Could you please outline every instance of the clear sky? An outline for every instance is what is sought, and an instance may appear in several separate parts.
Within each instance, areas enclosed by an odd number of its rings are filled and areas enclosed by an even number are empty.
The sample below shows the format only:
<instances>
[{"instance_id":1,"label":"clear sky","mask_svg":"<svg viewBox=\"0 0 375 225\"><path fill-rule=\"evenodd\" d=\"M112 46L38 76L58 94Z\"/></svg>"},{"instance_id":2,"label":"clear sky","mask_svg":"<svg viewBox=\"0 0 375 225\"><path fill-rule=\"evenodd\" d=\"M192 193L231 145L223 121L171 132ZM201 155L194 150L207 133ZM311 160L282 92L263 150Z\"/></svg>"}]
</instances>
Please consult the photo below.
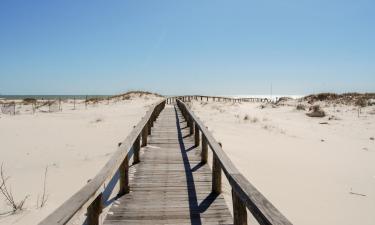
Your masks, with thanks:
<instances>
[{"instance_id":1,"label":"clear sky","mask_svg":"<svg viewBox=\"0 0 375 225\"><path fill-rule=\"evenodd\" d=\"M85 1L73 0L0 0L0 94L112 94L135 89L155 91L164 94L268 94L272 83L274 94L303 94L326 91L343 92L352 91L375 92L375 0L270 0L244 1L226 0L131 0L89 0Z\"/></svg>"}]
</instances>

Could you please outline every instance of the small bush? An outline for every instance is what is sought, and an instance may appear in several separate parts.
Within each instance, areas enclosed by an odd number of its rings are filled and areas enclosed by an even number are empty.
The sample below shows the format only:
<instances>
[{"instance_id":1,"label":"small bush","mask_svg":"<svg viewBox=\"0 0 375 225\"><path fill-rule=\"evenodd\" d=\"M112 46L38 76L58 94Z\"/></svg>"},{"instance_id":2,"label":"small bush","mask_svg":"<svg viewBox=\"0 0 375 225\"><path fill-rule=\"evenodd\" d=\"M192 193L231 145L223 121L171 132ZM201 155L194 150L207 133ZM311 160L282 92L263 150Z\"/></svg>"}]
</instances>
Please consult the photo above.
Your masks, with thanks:
<instances>
[{"instance_id":1,"label":"small bush","mask_svg":"<svg viewBox=\"0 0 375 225\"><path fill-rule=\"evenodd\" d=\"M306 109L305 105L301 104L298 104L296 107L297 110L305 110Z\"/></svg>"},{"instance_id":2,"label":"small bush","mask_svg":"<svg viewBox=\"0 0 375 225\"><path fill-rule=\"evenodd\" d=\"M306 114L307 116L312 117L324 117L325 115L325 114L324 110L321 109L319 105L315 105L311 107L310 108L310 112Z\"/></svg>"},{"instance_id":3,"label":"small bush","mask_svg":"<svg viewBox=\"0 0 375 225\"><path fill-rule=\"evenodd\" d=\"M360 98L356 100L355 105L359 106L360 107L366 107L367 105L367 100L363 98Z\"/></svg>"}]
</instances>

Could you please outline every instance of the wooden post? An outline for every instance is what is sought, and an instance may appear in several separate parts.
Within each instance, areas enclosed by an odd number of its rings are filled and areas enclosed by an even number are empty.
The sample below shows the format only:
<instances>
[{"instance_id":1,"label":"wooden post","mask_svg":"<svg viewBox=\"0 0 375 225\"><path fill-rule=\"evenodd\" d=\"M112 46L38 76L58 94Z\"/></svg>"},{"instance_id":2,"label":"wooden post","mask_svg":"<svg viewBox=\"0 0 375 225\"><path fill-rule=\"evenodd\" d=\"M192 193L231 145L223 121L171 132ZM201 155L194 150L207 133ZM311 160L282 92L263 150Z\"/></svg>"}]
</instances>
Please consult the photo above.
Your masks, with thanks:
<instances>
[{"instance_id":1,"label":"wooden post","mask_svg":"<svg viewBox=\"0 0 375 225\"><path fill-rule=\"evenodd\" d=\"M133 145L134 156L133 157L133 164L139 163L140 161L139 157L140 151L140 137L139 135Z\"/></svg>"},{"instance_id":2,"label":"wooden post","mask_svg":"<svg viewBox=\"0 0 375 225\"><path fill-rule=\"evenodd\" d=\"M232 188L232 193L233 209L233 213L234 225L247 225L247 214L246 207L245 205L237 195L233 189Z\"/></svg>"},{"instance_id":3,"label":"wooden post","mask_svg":"<svg viewBox=\"0 0 375 225\"><path fill-rule=\"evenodd\" d=\"M191 136L194 132L194 123L191 117L188 117L189 125L189 129L190 127L189 132L190 130L190 134Z\"/></svg>"},{"instance_id":4,"label":"wooden post","mask_svg":"<svg viewBox=\"0 0 375 225\"><path fill-rule=\"evenodd\" d=\"M207 163L208 153L208 148L207 139L202 132L202 145L201 160L202 163Z\"/></svg>"},{"instance_id":5,"label":"wooden post","mask_svg":"<svg viewBox=\"0 0 375 225\"><path fill-rule=\"evenodd\" d=\"M151 135L152 121L151 123L152 119L151 117L150 119L147 123L148 131L148 135Z\"/></svg>"},{"instance_id":6,"label":"wooden post","mask_svg":"<svg viewBox=\"0 0 375 225\"><path fill-rule=\"evenodd\" d=\"M87 100L88 98L86 94L85 107L87 110Z\"/></svg>"},{"instance_id":7,"label":"wooden post","mask_svg":"<svg viewBox=\"0 0 375 225\"><path fill-rule=\"evenodd\" d=\"M220 194L222 190L221 177L221 164L216 154L213 154L213 158L212 173L212 191L215 193Z\"/></svg>"},{"instance_id":8,"label":"wooden post","mask_svg":"<svg viewBox=\"0 0 375 225\"><path fill-rule=\"evenodd\" d=\"M102 194L99 194L95 200L88 206L87 211L87 224L92 225L99 225L99 217L101 213L103 208L102 199Z\"/></svg>"},{"instance_id":9,"label":"wooden post","mask_svg":"<svg viewBox=\"0 0 375 225\"><path fill-rule=\"evenodd\" d=\"M195 146L199 146L200 138L199 128L196 122L195 124L195 132L194 130L195 138Z\"/></svg>"},{"instance_id":10,"label":"wooden post","mask_svg":"<svg viewBox=\"0 0 375 225\"><path fill-rule=\"evenodd\" d=\"M120 166L119 169L120 178L119 179L120 188L118 196L121 196L125 194L129 193L129 167L128 156L126 156L124 160Z\"/></svg>"},{"instance_id":11,"label":"wooden post","mask_svg":"<svg viewBox=\"0 0 375 225\"><path fill-rule=\"evenodd\" d=\"M147 144L148 129L148 125L147 122L144 128L143 127L142 136L142 147L146 146Z\"/></svg>"},{"instance_id":12,"label":"wooden post","mask_svg":"<svg viewBox=\"0 0 375 225\"><path fill-rule=\"evenodd\" d=\"M74 111L76 108L76 97L74 97Z\"/></svg>"}]
</instances>

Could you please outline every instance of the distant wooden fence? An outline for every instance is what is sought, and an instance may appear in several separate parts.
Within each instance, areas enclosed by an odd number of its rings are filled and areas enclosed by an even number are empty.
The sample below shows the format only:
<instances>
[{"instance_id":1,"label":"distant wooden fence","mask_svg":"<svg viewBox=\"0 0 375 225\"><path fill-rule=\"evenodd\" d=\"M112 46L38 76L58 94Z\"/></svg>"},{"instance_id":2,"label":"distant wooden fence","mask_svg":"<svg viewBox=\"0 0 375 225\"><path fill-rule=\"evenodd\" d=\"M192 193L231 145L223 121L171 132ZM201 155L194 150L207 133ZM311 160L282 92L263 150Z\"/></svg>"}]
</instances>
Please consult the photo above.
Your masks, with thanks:
<instances>
[{"instance_id":1,"label":"distant wooden fence","mask_svg":"<svg viewBox=\"0 0 375 225\"><path fill-rule=\"evenodd\" d=\"M102 196L105 189L105 184L109 182L118 171L120 175L119 181L120 187L119 196L120 196L129 192L129 176L128 171L130 158L129 153L130 149L133 149L133 162L135 163L139 162L139 153L141 145L143 146L147 145L147 136L151 134L151 128L158 115L163 109L165 105L165 100L164 100L152 106L152 107L138 124L134 128L124 141L120 144L117 150L110 159L94 178L46 218L38 224L43 225L60 225L67 224L86 211L87 220L87 224L92 225L97 225L99 222L99 217L102 210Z\"/></svg>"},{"instance_id":2,"label":"distant wooden fence","mask_svg":"<svg viewBox=\"0 0 375 225\"><path fill-rule=\"evenodd\" d=\"M232 98L228 97L212 96L191 95L186 95L188 96L177 96L167 97L167 104L171 104L176 103L176 102L178 99L183 101L185 102L189 102L193 100L200 101L211 101L216 102L214 101L221 102L266 102L270 102L273 100L266 98Z\"/></svg>"},{"instance_id":3,"label":"distant wooden fence","mask_svg":"<svg viewBox=\"0 0 375 225\"><path fill-rule=\"evenodd\" d=\"M221 193L222 189L221 178L221 171L223 171L232 188L232 194L234 225L242 225L247 224L247 208L261 225L288 225L293 224L285 217L240 173L219 144L204 125L192 111L181 100L177 99L177 104L186 120L190 130L190 134L194 134L195 145L199 146L201 132L201 143L202 147L201 158L202 163L206 163L208 158L208 147L209 145L213 153L212 174L212 190L217 193Z\"/></svg>"},{"instance_id":4,"label":"distant wooden fence","mask_svg":"<svg viewBox=\"0 0 375 225\"><path fill-rule=\"evenodd\" d=\"M1 106L1 111L4 115L5 114L15 115L16 111L16 104L13 102L9 103L3 103Z\"/></svg>"}]
</instances>

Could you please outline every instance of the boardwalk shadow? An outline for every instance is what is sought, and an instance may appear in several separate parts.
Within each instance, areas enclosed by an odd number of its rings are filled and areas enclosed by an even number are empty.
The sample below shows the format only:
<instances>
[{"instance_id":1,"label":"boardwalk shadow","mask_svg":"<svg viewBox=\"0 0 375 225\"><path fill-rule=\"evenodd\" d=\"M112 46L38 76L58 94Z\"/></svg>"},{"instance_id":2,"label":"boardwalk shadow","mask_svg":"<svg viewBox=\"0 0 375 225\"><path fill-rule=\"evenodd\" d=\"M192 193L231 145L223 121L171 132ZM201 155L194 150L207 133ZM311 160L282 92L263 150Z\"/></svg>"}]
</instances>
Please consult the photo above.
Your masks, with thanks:
<instances>
[{"instance_id":1,"label":"boardwalk shadow","mask_svg":"<svg viewBox=\"0 0 375 225\"><path fill-rule=\"evenodd\" d=\"M199 163L192 169L187 153L191 150L195 148L193 147L186 149L184 142L184 137L182 136L180 124L180 120L178 116L178 112L175 105L176 118L176 122L180 149L182 156L184 164L186 178L188 187L187 186L188 191L189 203L190 216L191 224L196 225L201 225L202 223L200 214L207 210L214 201L218 195L214 193L210 193L200 204L198 202L197 193L194 180L193 173L204 165L203 163Z\"/></svg>"}]
</instances>

